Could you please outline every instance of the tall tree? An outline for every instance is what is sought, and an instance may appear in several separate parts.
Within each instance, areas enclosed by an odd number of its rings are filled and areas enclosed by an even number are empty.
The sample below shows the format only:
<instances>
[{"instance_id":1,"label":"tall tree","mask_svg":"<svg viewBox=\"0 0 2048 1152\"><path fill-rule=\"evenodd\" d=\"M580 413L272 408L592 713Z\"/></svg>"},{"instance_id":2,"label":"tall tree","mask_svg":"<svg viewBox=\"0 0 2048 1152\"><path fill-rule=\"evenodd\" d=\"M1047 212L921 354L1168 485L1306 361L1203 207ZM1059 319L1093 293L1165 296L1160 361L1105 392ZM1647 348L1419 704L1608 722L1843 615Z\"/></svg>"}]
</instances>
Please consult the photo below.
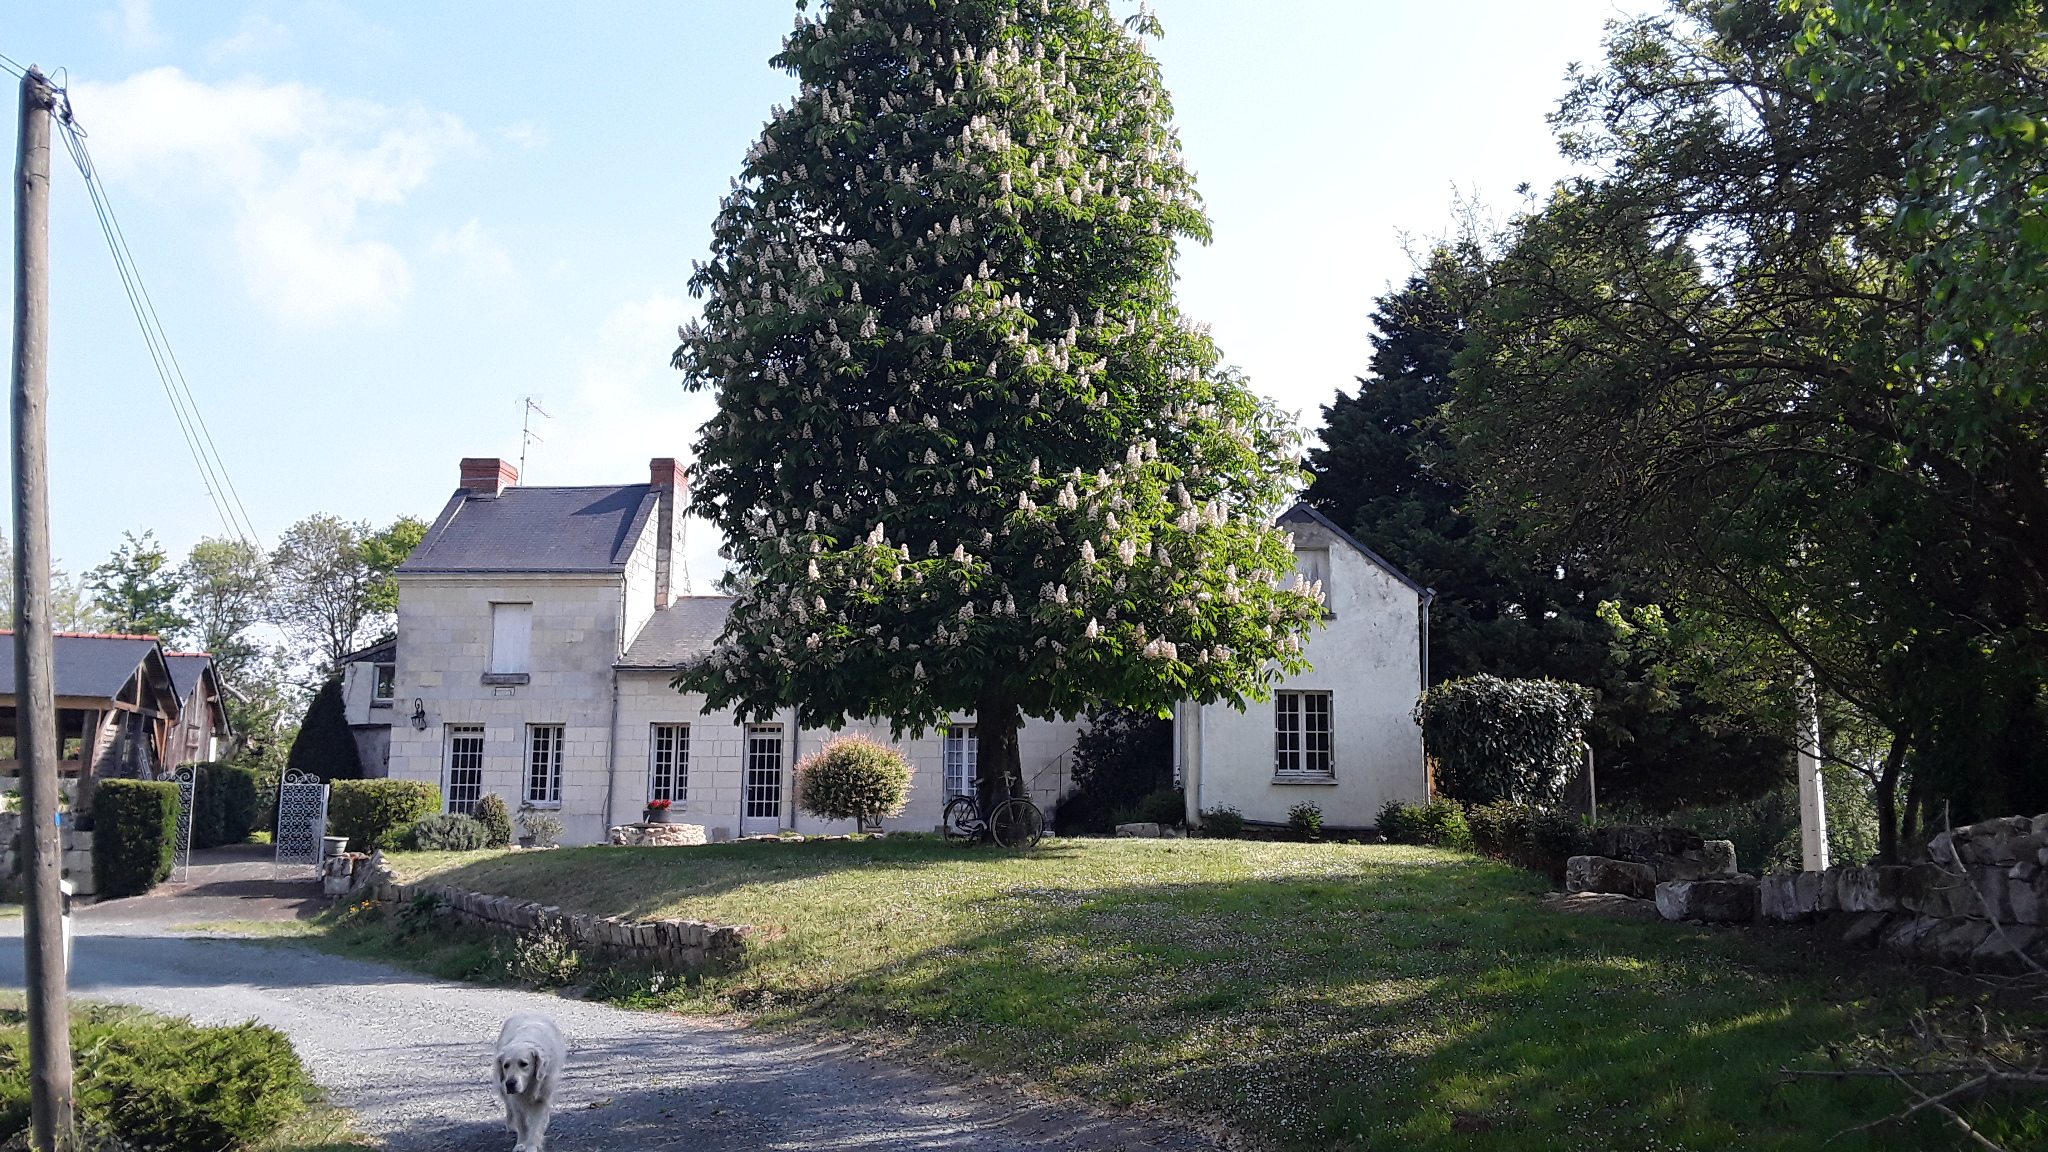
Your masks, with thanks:
<instances>
[{"instance_id":1,"label":"tall tree","mask_svg":"<svg viewBox=\"0 0 2048 1152\"><path fill-rule=\"evenodd\" d=\"M86 573L86 583L94 604L111 630L122 633L156 635L174 645L193 622L178 611L177 603L182 587L177 569L170 566L167 554L155 540L153 531L145 530L139 537L133 532L124 532L124 542L107 561Z\"/></svg>"},{"instance_id":2,"label":"tall tree","mask_svg":"<svg viewBox=\"0 0 2048 1152\"><path fill-rule=\"evenodd\" d=\"M1455 469L1458 446L1439 416L1456 391L1452 363L1464 345L1465 321L1430 274L1444 275L1475 253L1438 253L1424 270L1376 302L1371 373L1325 408L1320 447L1310 450L1308 500L1435 593L1429 630L1429 673L1434 683L1480 674L1511 678L1557 678L1599 690L1596 716L1586 735L1595 752L1600 795L1659 810L1752 797L1790 778L1789 731L1771 727L1780 717L1735 708L1702 691L1700 684L1616 643L1616 629L1599 614L1602 603L1618 599L1639 603L1660 598L1661 589L1632 573L1609 570L1588 557L1546 557L1522 540L1511 523L1481 523L1464 508L1471 495Z\"/></svg>"},{"instance_id":3,"label":"tall tree","mask_svg":"<svg viewBox=\"0 0 2048 1152\"><path fill-rule=\"evenodd\" d=\"M51 617L54 630L62 632L84 632L105 631L105 617L94 604L90 593L81 583L60 569L53 568L51 572ZM0 534L0 572L11 572L13 563L12 543L4 534ZM0 628L14 628L12 595L0 597Z\"/></svg>"},{"instance_id":4,"label":"tall tree","mask_svg":"<svg viewBox=\"0 0 2048 1152\"><path fill-rule=\"evenodd\" d=\"M375 582L370 595L370 604L374 612L387 617L394 616L398 607L398 588L394 573L423 539L430 526L427 522L411 516L402 516L385 528L370 534L363 541L361 547L364 562Z\"/></svg>"},{"instance_id":5,"label":"tall tree","mask_svg":"<svg viewBox=\"0 0 2048 1152\"><path fill-rule=\"evenodd\" d=\"M374 599L379 579L365 561L362 544L371 531L367 522L351 523L329 515L315 513L291 526L282 536L269 561L275 578L274 621L291 638L316 655L323 676L331 673L342 656L356 649L364 624L376 611Z\"/></svg>"},{"instance_id":6,"label":"tall tree","mask_svg":"<svg viewBox=\"0 0 2048 1152\"><path fill-rule=\"evenodd\" d=\"M1177 700L1257 699L1281 671L1298 669L1317 598L1285 586L1292 556L1271 521L1295 474L1293 429L1220 361L1207 332L1180 317L1170 293L1178 242L1209 235L1182 158L1156 62L1102 3L1077 0L871 0L800 19L775 62L802 81L793 108L775 110L715 221L713 258L690 281L710 301L674 356L692 388L717 388L719 409L697 441L693 510L723 528L740 595L718 649L676 682L751 715L794 706L808 725L867 715L922 729L957 711L978 716L983 796L1022 783L1015 737L1021 716L1067 716L1105 703L1161 711Z\"/></svg>"},{"instance_id":7,"label":"tall tree","mask_svg":"<svg viewBox=\"0 0 2048 1152\"><path fill-rule=\"evenodd\" d=\"M1660 574L1691 606L1781 642L1833 694L1883 725L1896 741L1880 814L1909 777L1908 817L1949 801L1956 819L2048 806L2048 431L2037 396L2043 347L2030 328L2048 286L2048 198L2035 175L2046 161L2039 6L1926 0L1881 4L1849 0L1677 0L1670 16L1623 23L1612 35L1606 67L1585 73L1557 115L1568 155L1596 174L1569 181L1500 237L1496 250L1445 282L1470 318L1453 412L1477 506L1531 530L1554 556L1586 555Z\"/></svg>"},{"instance_id":8,"label":"tall tree","mask_svg":"<svg viewBox=\"0 0 2048 1152\"><path fill-rule=\"evenodd\" d=\"M194 545L178 573L183 587L182 604L194 622L199 645L212 655L225 681L238 684L244 671L262 656L262 646L248 633L269 617L272 583L268 560L258 546L242 540L207 538Z\"/></svg>"}]
</instances>

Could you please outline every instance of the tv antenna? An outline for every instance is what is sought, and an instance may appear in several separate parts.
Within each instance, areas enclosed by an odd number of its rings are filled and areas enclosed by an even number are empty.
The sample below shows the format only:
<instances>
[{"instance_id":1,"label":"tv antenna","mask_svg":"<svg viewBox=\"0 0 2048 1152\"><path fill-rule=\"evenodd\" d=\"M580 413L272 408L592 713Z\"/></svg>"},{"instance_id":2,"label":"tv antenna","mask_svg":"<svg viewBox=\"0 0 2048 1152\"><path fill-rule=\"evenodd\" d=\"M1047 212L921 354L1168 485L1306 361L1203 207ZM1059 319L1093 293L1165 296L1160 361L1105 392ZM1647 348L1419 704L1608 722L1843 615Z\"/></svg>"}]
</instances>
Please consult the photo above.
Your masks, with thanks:
<instances>
[{"instance_id":1,"label":"tv antenna","mask_svg":"<svg viewBox=\"0 0 2048 1152\"><path fill-rule=\"evenodd\" d=\"M529 445L536 443L544 443L544 440L533 432L531 425L532 418L536 414L544 418L552 418L540 405L538 396L528 395L521 398L523 409L521 450L519 464L519 472L522 484L528 483L527 474L527 456Z\"/></svg>"}]
</instances>

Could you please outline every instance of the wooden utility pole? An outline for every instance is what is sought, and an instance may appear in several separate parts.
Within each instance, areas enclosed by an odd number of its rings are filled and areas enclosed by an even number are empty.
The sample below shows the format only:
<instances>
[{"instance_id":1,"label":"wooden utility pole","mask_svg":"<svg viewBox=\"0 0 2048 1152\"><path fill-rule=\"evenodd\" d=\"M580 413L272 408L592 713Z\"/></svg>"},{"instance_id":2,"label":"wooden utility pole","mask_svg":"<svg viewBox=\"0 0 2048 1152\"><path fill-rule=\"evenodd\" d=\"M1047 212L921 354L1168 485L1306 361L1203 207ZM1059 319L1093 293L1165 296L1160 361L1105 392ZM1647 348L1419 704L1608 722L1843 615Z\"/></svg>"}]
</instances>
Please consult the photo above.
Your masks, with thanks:
<instances>
[{"instance_id":1,"label":"wooden utility pole","mask_svg":"<svg viewBox=\"0 0 2048 1152\"><path fill-rule=\"evenodd\" d=\"M15 740L22 778L26 897L24 939L29 1039L32 1146L37 1152L62 1152L75 1144L66 962L63 938L54 669L47 478L47 379L50 164L55 90L33 66L21 81L16 184L12 434L14 495Z\"/></svg>"}]
</instances>

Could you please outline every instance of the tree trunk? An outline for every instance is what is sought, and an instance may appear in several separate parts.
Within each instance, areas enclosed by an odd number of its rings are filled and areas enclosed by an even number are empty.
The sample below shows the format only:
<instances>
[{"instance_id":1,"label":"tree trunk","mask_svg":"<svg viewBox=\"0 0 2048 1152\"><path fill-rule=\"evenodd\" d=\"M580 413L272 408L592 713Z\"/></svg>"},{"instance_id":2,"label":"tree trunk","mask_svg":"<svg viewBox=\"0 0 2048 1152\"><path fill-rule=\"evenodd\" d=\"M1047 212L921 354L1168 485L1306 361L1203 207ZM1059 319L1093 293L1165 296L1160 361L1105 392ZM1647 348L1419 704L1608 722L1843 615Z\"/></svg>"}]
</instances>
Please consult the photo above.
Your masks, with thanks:
<instances>
[{"instance_id":1,"label":"tree trunk","mask_svg":"<svg viewBox=\"0 0 2048 1152\"><path fill-rule=\"evenodd\" d=\"M1912 776L1908 789L1902 826L1900 846L1902 850L1916 846L1923 840L1923 809L1927 801L1925 781L1922 773L1917 771Z\"/></svg>"},{"instance_id":2,"label":"tree trunk","mask_svg":"<svg viewBox=\"0 0 2048 1152\"><path fill-rule=\"evenodd\" d=\"M1875 790L1875 803L1879 837L1877 864L1888 865L1899 863L1899 842L1900 832L1897 808L1897 784L1908 746L1905 734L1895 734Z\"/></svg>"},{"instance_id":3,"label":"tree trunk","mask_svg":"<svg viewBox=\"0 0 2048 1152\"><path fill-rule=\"evenodd\" d=\"M977 797L985 816L1003 799L1023 795L1020 751L1018 738L1020 719L1016 702L1004 696L992 694L982 697L977 714Z\"/></svg>"}]
</instances>

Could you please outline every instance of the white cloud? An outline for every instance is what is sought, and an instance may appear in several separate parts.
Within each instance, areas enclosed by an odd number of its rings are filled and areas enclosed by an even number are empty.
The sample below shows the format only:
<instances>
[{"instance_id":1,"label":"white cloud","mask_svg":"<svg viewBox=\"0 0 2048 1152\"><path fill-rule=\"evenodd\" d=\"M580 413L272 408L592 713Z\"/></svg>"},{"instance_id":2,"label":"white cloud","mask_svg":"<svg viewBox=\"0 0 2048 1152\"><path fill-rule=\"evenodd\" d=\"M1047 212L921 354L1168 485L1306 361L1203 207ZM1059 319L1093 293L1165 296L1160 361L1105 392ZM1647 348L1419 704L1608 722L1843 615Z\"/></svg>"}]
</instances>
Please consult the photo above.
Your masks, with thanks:
<instances>
[{"instance_id":1,"label":"white cloud","mask_svg":"<svg viewBox=\"0 0 2048 1152\"><path fill-rule=\"evenodd\" d=\"M404 257L391 244L362 235L360 212L365 205L399 205L446 154L473 146L473 137L457 118L414 107L395 109L367 101L338 99L297 83L267 85L250 79L211 86L168 67L139 73L117 84L74 84L72 98L102 173L159 196L185 195L226 202L234 248L249 290L259 304L288 321L317 324L351 314L385 315L394 311L410 292L410 272Z\"/></svg>"},{"instance_id":2,"label":"white cloud","mask_svg":"<svg viewBox=\"0 0 2048 1152\"><path fill-rule=\"evenodd\" d=\"M210 46L207 51L208 58L215 62L231 57L271 51L285 46L290 42L291 34L287 27L258 13L247 13L237 33Z\"/></svg>"},{"instance_id":3,"label":"white cloud","mask_svg":"<svg viewBox=\"0 0 2048 1152\"><path fill-rule=\"evenodd\" d=\"M464 274L471 279L494 283L501 283L515 276L516 270L508 254L501 245L486 235L478 219L472 218L459 229L437 231L430 242L429 253L436 256L450 257L459 262Z\"/></svg>"},{"instance_id":4,"label":"white cloud","mask_svg":"<svg viewBox=\"0 0 2048 1152\"><path fill-rule=\"evenodd\" d=\"M153 12L153 0L120 0L117 12L104 13L99 17L102 28L121 39L125 47L131 50L147 49L164 41L164 35L155 22Z\"/></svg>"},{"instance_id":5,"label":"white cloud","mask_svg":"<svg viewBox=\"0 0 2048 1152\"><path fill-rule=\"evenodd\" d=\"M550 141L550 137L546 130L533 121L526 120L508 126L500 130L500 135L509 142L523 148L537 148L546 146Z\"/></svg>"},{"instance_id":6,"label":"white cloud","mask_svg":"<svg viewBox=\"0 0 2048 1152\"><path fill-rule=\"evenodd\" d=\"M677 341L676 327L702 309L683 298L656 290L644 298L619 304L602 320L591 346L584 354L573 392L551 392L544 404L552 418L535 422L536 433L545 439L529 451L527 481L547 485L623 483L645 480L648 461L658 456L687 460L699 426L714 412L715 402L710 392L690 393L683 390L681 374L669 365ZM725 566L716 554L723 540L710 523L691 519L687 525L686 561L695 592L708 593Z\"/></svg>"}]
</instances>

